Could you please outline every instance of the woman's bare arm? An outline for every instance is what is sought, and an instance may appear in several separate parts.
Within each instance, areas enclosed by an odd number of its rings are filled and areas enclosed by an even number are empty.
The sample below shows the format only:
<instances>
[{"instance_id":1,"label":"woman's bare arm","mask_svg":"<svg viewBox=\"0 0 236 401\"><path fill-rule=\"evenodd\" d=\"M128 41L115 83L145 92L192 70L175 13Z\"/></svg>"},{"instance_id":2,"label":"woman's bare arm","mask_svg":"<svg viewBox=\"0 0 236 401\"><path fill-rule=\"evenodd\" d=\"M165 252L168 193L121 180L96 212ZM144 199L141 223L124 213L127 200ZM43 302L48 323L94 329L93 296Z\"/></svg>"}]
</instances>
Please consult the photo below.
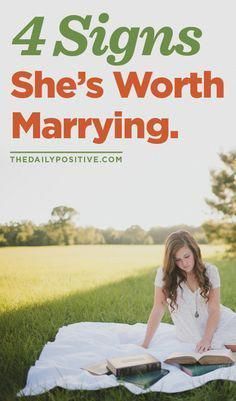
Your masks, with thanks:
<instances>
[{"instance_id":1,"label":"woman's bare arm","mask_svg":"<svg viewBox=\"0 0 236 401\"><path fill-rule=\"evenodd\" d=\"M154 303L148 320L146 332L144 340L141 347L148 348L149 345L161 321L163 317L165 311L166 299L162 289L163 288L155 287Z\"/></svg>"},{"instance_id":2,"label":"woman's bare arm","mask_svg":"<svg viewBox=\"0 0 236 401\"><path fill-rule=\"evenodd\" d=\"M208 318L205 330L203 337L199 343L197 344L196 349L197 352L202 352L206 351L210 348L213 336L218 324L220 316L220 288L214 288L209 291L208 312Z\"/></svg>"}]
</instances>

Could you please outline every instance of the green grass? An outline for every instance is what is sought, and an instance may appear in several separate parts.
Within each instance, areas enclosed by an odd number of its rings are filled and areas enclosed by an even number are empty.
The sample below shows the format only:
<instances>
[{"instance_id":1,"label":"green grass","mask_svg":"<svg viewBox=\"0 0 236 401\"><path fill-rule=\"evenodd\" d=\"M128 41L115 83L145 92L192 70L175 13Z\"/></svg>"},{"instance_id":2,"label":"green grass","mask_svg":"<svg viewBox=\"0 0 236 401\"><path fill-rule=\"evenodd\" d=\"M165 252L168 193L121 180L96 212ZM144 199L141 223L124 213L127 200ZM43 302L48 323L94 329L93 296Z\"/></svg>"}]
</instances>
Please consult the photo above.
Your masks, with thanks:
<instances>
[{"instance_id":1,"label":"green grass","mask_svg":"<svg viewBox=\"0 0 236 401\"><path fill-rule=\"evenodd\" d=\"M163 246L73 246L69 247L0 248L0 334L1 338L0 367L1 375L4 379L0 381L0 399L4 401L14 400L16 392L25 385L28 369L39 356L43 346L48 341L53 341L60 326L81 321L97 321L133 323L146 322L152 305L155 270L161 263L163 252ZM150 401L159 400L163 401L186 400L190 401L219 400L232 401L236 399L236 383L231 382L215 381L195 390L177 394L153 393L137 396L122 387L96 391L69 391L57 389L40 396L20 398L21 400L36 401L55 400L59 401L80 400L88 401L97 400L118 401L143 400ZM222 302L236 311L235 286L235 267L233 261L225 258L223 254L223 247L203 246L202 249L205 259L216 264L220 269L222 281ZM171 322L167 314L163 321Z\"/></svg>"}]
</instances>

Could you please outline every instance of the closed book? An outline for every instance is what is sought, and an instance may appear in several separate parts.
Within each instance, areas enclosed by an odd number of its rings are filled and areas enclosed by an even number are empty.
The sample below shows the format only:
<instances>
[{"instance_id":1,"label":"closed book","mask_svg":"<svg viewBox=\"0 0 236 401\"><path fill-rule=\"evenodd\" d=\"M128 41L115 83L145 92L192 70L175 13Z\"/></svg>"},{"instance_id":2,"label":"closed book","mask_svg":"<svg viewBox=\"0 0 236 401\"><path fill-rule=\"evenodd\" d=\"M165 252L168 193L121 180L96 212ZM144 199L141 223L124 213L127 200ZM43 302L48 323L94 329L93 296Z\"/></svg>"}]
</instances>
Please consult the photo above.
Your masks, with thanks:
<instances>
[{"instance_id":1,"label":"closed book","mask_svg":"<svg viewBox=\"0 0 236 401\"><path fill-rule=\"evenodd\" d=\"M107 360L107 367L112 373L118 377L122 376L135 374L140 372L147 372L159 369L161 368L161 364L158 359L149 354L141 354L137 355L133 355L114 358Z\"/></svg>"},{"instance_id":2,"label":"closed book","mask_svg":"<svg viewBox=\"0 0 236 401\"><path fill-rule=\"evenodd\" d=\"M232 366L229 364L213 364L209 365L191 364L186 364L184 365L179 365L180 369L190 376L198 376L203 375L210 372L220 368Z\"/></svg>"},{"instance_id":3,"label":"closed book","mask_svg":"<svg viewBox=\"0 0 236 401\"><path fill-rule=\"evenodd\" d=\"M143 389L147 389L148 388L161 379L170 372L166 369L157 369L159 370L151 371L152 372L139 373L135 375L126 376L122 376L117 380L120 382L127 382L132 383L139 387Z\"/></svg>"}]
</instances>

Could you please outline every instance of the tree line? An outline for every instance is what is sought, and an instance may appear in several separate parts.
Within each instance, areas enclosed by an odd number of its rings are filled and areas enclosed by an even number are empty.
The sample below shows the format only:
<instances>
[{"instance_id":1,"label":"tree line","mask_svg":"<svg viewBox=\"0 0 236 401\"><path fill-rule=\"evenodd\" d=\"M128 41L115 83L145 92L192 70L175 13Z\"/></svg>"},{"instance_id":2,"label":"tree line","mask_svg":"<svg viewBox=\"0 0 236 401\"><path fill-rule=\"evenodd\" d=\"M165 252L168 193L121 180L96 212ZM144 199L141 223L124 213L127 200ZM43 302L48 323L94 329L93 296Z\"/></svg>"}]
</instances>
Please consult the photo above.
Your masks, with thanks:
<instances>
[{"instance_id":1,"label":"tree line","mask_svg":"<svg viewBox=\"0 0 236 401\"><path fill-rule=\"evenodd\" d=\"M184 226L162 227L154 227L147 231L138 225L133 225L125 230L117 230L113 228L101 229L92 226L86 227L79 227L74 223L73 218L77 213L75 209L64 206L57 206L52 211L50 220L46 224L36 225L30 221L16 222L0 225L0 246L36 246L59 245L92 244L144 244L148 245L164 243L167 235L171 232L183 228L191 232L197 238L198 242L203 243L207 242L203 229L200 227Z\"/></svg>"}]
</instances>

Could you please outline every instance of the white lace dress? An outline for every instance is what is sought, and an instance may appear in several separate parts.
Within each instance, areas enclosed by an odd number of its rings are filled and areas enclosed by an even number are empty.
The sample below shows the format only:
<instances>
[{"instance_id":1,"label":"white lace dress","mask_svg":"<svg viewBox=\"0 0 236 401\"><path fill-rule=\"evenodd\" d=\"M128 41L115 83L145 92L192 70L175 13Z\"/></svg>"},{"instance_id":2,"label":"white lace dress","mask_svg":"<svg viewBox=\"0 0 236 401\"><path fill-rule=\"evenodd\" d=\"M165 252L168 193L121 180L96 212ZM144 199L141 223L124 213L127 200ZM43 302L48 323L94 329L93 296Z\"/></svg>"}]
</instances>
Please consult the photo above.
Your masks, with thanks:
<instances>
[{"instance_id":1,"label":"white lace dress","mask_svg":"<svg viewBox=\"0 0 236 401\"><path fill-rule=\"evenodd\" d=\"M177 291L177 300L178 308L172 312L170 308L170 300L167 299L168 306L171 316L173 322L176 327L176 334L179 340L185 342L196 343L201 340L204 334L208 316L208 306L206 300L200 295L200 291L199 287L194 293L186 284L187 283L181 282L182 290L178 286ZM236 344L236 313L230 309L220 304L220 319L212 340L212 349L222 348L223 344ZM220 287L220 278L218 270L216 266L207 263L205 264L208 276L213 288ZM157 271L155 282L155 286L162 288L163 286L163 270L161 266ZM197 310L199 317L194 317Z\"/></svg>"}]
</instances>

